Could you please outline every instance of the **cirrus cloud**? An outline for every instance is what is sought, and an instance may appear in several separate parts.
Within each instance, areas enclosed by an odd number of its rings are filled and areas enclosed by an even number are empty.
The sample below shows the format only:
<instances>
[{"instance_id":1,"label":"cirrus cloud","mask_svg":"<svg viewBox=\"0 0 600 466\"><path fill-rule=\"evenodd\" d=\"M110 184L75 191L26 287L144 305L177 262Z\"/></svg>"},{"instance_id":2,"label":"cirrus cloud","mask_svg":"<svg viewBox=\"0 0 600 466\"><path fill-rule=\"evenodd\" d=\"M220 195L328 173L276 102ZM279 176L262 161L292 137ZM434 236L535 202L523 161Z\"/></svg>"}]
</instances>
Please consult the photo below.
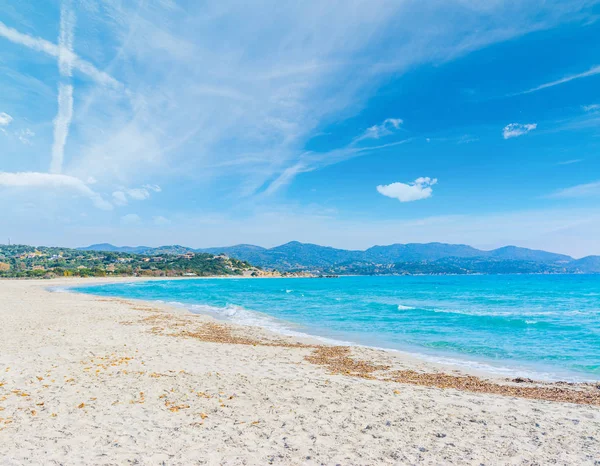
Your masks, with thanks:
<instances>
[{"instance_id":1,"label":"cirrus cloud","mask_svg":"<svg viewBox=\"0 0 600 466\"><path fill-rule=\"evenodd\" d=\"M395 182L388 185L380 185L376 188L379 193L387 197L397 199L401 202L410 202L425 199L431 197L433 192L432 186L436 184L438 180L436 178L424 177L419 177L414 182L408 183Z\"/></svg>"},{"instance_id":2,"label":"cirrus cloud","mask_svg":"<svg viewBox=\"0 0 600 466\"><path fill-rule=\"evenodd\" d=\"M503 135L504 139L507 139L517 137L524 135L537 128L537 123L529 124L511 123L503 128Z\"/></svg>"},{"instance_id":3,"label":"cirrus cloud","mask_svg":"<svg viewBox=\"0 0 600 466\"><path fill-rule=\"evenodd\" d=\"M94 191L85 183L78 178L69 175L42 173L36 172L20 172L14 173L4 172L0 172L0 187L17 188L68 190L90 199L97 208L104 210L110 210L113 208L112 204L104 200L101 195Z\"/></svg>"},{"instance_id":4,"label":"cirrus cloud","mask_svg":"<svg viewBox=\"0 0 600 466\"><path fill-rule=\"evenodd\" d=\"M149 199L151 196L151 192L159 193L163 190L160 186L147 184L140 188L125 189L116 191L112 193L113 200L115 204L120 206L127 205L130 200L136 200L140 201Z\"/></svg>"},{"instance_id":5,"label":"cirrus cloud","mask_svg":"<svg viewBox=\"0 0 600 466\"><path fill-rule=\"evenodd\" d=\"M561 199L572 199L592 197L600 197L600 181L583 184L561 189L552 193L546 197L550 198Z\"/></svg>"},{"instance_id":6,"label":"cirrus cloud","mask_svg":"<svg viewBox=\"0 0 600 466\"><path fill-rule=\"evenodd\" d=\"M362 136L361 136L356 140L371 139L376 139L393 134L397 130L398 130L403 123L403 120L398 118L386 118L381 124L372 126L367 129Z\"/></svg>"}]
</instances>

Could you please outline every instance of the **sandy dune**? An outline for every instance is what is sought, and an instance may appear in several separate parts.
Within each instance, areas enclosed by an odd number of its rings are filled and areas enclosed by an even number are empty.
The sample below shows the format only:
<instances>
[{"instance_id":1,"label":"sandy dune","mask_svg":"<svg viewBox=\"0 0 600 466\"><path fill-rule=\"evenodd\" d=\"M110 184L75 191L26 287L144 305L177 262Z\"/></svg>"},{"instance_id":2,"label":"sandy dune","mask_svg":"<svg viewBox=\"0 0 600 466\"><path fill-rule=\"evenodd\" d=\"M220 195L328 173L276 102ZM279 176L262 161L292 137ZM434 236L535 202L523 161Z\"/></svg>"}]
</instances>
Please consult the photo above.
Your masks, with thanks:
<instances>
[{"instance_id":1,"label":"sandy dune","mask_svg":"<svg viewBox=\"0 0 600 466\"><path fill-rule=\"evenodd\" d=\"M210 319L151 304L65 293L49 293L45 288L65 281L0 281L0 464L478 464L600 464L600 406L554 402L381 381L368 367L390 366L389 370L436 369L411 360L401 360L385 352L363 349L351 349L351 375L331 374L332 367L310 362L316 351L307 340L300 346L254 328L212 326Z\"/></svg>"}]
</instances>

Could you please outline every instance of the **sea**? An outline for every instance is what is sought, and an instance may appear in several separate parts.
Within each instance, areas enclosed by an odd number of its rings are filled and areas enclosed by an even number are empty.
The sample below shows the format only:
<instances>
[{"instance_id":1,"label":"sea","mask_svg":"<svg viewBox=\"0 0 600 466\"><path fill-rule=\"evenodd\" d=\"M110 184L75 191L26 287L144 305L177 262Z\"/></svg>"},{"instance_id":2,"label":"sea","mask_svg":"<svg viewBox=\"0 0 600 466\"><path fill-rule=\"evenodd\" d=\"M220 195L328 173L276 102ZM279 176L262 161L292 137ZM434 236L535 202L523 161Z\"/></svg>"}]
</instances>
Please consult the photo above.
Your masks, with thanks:
<instances>
[{"instance_id":1,"label":"sea","mask_svg":"<svg viewBox=\"0 0 600 466\"><path fill-rule=\"evenodd\" d=\"M465 276L359 276L332 278L218 278L137 282L76 287L72 291L102 296L141 299L181 306L194 313L207 314L221 320L241 324L259 326L285 335L312 336L327 342L367 346L408 353L424 360L505 376L522 376L551 381L600 381L600 275L469 275Z\"/></svg>"}]
</instances>

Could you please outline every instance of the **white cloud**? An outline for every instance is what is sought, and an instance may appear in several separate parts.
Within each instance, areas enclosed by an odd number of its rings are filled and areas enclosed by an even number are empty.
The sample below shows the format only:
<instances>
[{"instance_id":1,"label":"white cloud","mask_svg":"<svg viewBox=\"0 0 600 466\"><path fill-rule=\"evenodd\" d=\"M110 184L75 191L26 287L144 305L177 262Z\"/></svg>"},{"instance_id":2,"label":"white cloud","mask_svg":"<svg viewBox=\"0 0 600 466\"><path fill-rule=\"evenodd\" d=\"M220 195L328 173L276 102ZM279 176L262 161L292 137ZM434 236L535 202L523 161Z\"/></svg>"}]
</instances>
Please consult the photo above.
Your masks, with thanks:
<instances>
[{"instance_id":1,"label":"white cloud","mask_svg":"<svg viewBox=\"0 0 600 466\"><path fill-rule=\"evenodd\" d=\"M162 188L159 186L155 184L147 184L142 187L148 190L153 191L158 193L162 191Z\"/></svg>"},{"instance_id":2,"label":"white cloud","mask_svg":"<svg viewBox=\"0 0 600 466\"><path fill-rule=\"evenodd\" d=\"M113 206L90 188L80 179L66 175L32 172L22 172L16 173L0 172L0 186L12 188L47 189L61 189L73 191L82 196L89 198L97 208L104 210L111 210Z\"/></svg>"},{"instance_id":3,"label":"white cloud","mask_svg":"<svg viewBox=\"0 0 600 466\"><path fill-rule=\"evenodd\" d=\"M377 186L377 191L384 196L397 199L401 202L410 202L425 199L431 197L433 192L432 186L436 184L438 180L434 178L425 177L421 177L410 183L405 183L397 182L387 185L381 185Z\"/></svg>"},{"instance_id":4,"label":"white cloud","mask_svg":"<svg viewBox=\"0 0 600 466\"><path fill-rule=\"evenodd\" d=\"M164 226L172 224L170 223L172 222L168 219L162 216L154 216L153 219L154 224L158 226Z\"/></svg>"},{"instance_id":5,"label":"white cloud","mask_svg":"<svg viewBox=\"0 0 600 466\"><path fill-rule=\"evenodd\" d=\"M308 172L313 170L308 168L302 163L298 163L292 166L291 166L286 169L274 180L270 183L263 193L265 195L270 195L282 188L284 186L288 185L298 174Z\"/></svg>"},{"instance_id":6,"label":"white cloud","mask_svg":"<svg viewBox=\"0 0 600 466\"><path fill-rule=\"evenodd\" d=\"M591 104L589 105L585 105L582 107L585 112L594 112L600 110L600 104Z\"/></svg>"},{"instance_id":7,"label":"white cloud","mask_svg":"<svg viewBox=\"0 0 600 466\"><path fill-rule=\"evenodd\" d=\"M0 126L8 126L13 120L12 116L9 115L9 114L2 112L0 112Z\"/></svg>"},{"instance_id":8,"label":"white cloud","mask_svg":"<svg viewBox=\"0 0 600 466\"><path fill-rule=\"evenodd\" d=\"M126 191L127 194L131 199L136 200L145 200L149 198L150 197L150 193L147 189L143 188L133 188L135 189L130 189Z\"/></svg>"},{"instance_id":9,"label":"white cloud","mask_svg":"<svg viewBox=\"0 0 600 466\"><path fill-rule=\"evenodd\" d=\"M28 128L19 131L15 133L18 138L22 143L26 145L30 145L32 144L31 140L35 135L35 133Z\"/></svg>"},{"instance_id":10,"label":"white cloud","mask_svg":"<svg viewBox=\"0 0 600 466\"><path fill-rule=\"evenodd\" d=\"M529 124L511 123L503 128L503 135L504 139L507 139L517 137L524 135L537 128L537 123Z\"/></svg>"},{"instance_id":11,"label":"white cloud","mask_svg":"<svg viewBox=\"0 0 600 466\"><path fill-rule=\"evenodd\" d=\"M403 120L398 118L389 118L384 120L381 124L372 126L367 129L364 134L356 140L369 139L378 139L385 136L393 134L394 132L398 130L403 122Z\"/></svg>"},{"instance_id":12,"label":"white cloud","mask_svg":"<svg viewBox=\"0 0 600 466\"><path fill-rule=\"evenodd\" d=\"M521 92L515 95L527 94L535 92L552 87L569 82L575 80L600 74L600 66L594 66L587 71L581 73L570 75L560 79L546 83L525 91Z\"/></svg>"},{"instance_id":13,"label":"white cloud","mask_svg":"<svg viewBox=\"0 0 600 466\"><path fill-rule=\"evenodd\" d=\"M562 199L570 199L592 197L600 197L600 181L590 183L577 185L559 190L547 196L547 197L551 198Z\"/></svg>"},{"instance_id":14,"label":"white cloud","mask_svg":"<svg viewBox=\"0 0 600 466\"><path fill-rule=\"evenodd\" d=\"M141 218L139 215L135 214L128 214L121 217L121 223L125 225L133 225L138 224L141 222Z\"/></svg>"},{"instance_id":15,"label":"white cloud","mask_svg":"<svg viewBox=\"0 0 600 466\"><path fill-rule=\"evenodd\" d=\"M149 199L151 196L151 191L157 193L162 191L161 187L157 185L145 185L140 188L124 189L116 191L112 193L113 200L115 204L120 206L127 205L130 200L135 200L140 201Z\"/></svg>"}]
</instances>

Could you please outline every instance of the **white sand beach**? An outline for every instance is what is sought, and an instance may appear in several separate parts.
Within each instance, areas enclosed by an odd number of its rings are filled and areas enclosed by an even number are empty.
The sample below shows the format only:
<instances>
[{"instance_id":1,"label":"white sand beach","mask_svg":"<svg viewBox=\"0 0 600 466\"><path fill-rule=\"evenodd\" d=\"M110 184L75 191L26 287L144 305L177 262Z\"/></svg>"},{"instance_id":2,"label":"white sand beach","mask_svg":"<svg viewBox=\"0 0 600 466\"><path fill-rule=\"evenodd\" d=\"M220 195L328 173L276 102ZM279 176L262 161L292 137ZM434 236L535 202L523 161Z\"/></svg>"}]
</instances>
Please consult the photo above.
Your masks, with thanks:
<instances>
[{"instance_id":1,"label":"white sand beach","mask_svg":"<svg viewBox=\"0 0 600 466\"><path fill-rule=\"evenodd\" d=\"M440 369L412 360L403 360L386 352L359 348L337 350L319 348L306 341L300 346L257 328L217 325L209 318L155 304L47 291L48 286L73 285L78 280L16 281L0 281L0 464L100 464L188 465L195 464L477 464L547 464L592 465L600 462L600 407L594 401L598 387L564 387L564 390L589 390L582 404L442 388L446 382L400 383L407 369L431 372Z\"/></svg>"}]
</instances>

